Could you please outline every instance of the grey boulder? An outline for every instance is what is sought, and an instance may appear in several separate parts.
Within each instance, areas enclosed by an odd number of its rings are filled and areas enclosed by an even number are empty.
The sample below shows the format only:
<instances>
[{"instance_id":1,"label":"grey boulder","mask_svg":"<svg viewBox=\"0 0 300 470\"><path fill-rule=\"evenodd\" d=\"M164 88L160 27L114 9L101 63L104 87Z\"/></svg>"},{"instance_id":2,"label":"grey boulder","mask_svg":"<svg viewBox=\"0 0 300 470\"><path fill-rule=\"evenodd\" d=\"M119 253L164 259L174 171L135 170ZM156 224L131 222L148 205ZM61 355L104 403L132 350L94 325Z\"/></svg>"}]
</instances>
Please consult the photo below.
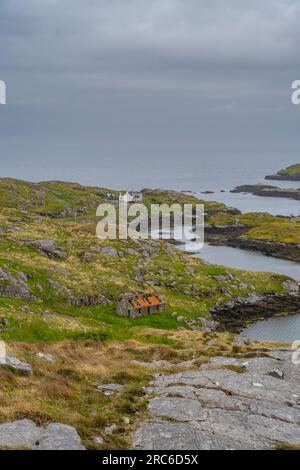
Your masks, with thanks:
<instances>
[{"instance_id":1,"label":"grey boulder","mask_svg":"<svg viewBox=\"0 0 300 470\"><path fill-rule=\"evenodd\" d=\"M10 369L17 373L22 374L20 375L25 375L29 376L33 374L33 371L31 365L21 361L13 356L9 355L7 355L1 358L0 367L5 367Z\"/></svg>"},{"instance_id":2,"label":"grey boulder","mask_svg":"<svg viewBox=\"0 0 300 470\"><path fill-rule=\"evenodd\" d=\"M52 354L48 353L44 353L40 352L36 354L36 357L41 360L54 364L56 362L55 358Z\"/></svg>"},{"instance_id":3,"label":"grey boulder","mask_svg":"<svg viewBox=\"0 0 300 470\"><path fill-rule=\"evenodd\" d=\"M65 251L58 247L57 243L53 240L43 239L41 240L37 240L26 242L25 245L29 247L35 247L39 249L44 254L51 258L55 258L62 259L67 257L67 253Z\"/></svg>"},{"instance_id":4,"label":"grey boulder","mask_svg":"<svg viewBox=\"0 0 300 470\"><path fill-rule=\"evenodd\" d=\"M20 448L38 450L85 450L85 447L81 443L80 437L77 432L73 427L58 423L52 423L45 428L39 427L33 422L27 419L8 423L0 425L0 447L12 449L16 449Z\"/></svg>"},{"instance_id":5,"label":"grey boulder","mask_svg":"<svg viewBox=\"0 0 300 470\"><path fill-rule=\"evenodd\" d=\"M16 273L15 275L0 268L0 295L15 298L20 298L26 300L36 300L36 297L32 295L29 287L27 283L27 279L23 273Z\"/></svg>"},{"instance_id":6,"label":"grey boulder","mask_svg":"<svg viewBox=\"0 0 300 470\"><path fill-rule=\"evenodd\" d=\"M105 247L101 250L101 254L107 256L111 256L118 257L118 252L115 248L111 247L107 246L109 247Z\"/></svg>"}]
</instances>

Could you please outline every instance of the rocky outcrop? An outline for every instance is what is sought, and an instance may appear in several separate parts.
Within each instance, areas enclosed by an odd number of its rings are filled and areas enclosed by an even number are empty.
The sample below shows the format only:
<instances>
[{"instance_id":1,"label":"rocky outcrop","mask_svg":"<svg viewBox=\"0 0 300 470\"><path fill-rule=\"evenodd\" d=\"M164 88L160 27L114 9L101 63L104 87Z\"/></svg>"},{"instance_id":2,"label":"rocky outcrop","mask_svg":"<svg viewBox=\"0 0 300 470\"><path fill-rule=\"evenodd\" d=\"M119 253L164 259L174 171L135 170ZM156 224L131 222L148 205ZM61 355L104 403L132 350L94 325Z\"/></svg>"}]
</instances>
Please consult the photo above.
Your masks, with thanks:
<instances>
[{"instance_id":1,"label":"rocky outcrop","mask_svg":"<svg viewBox=\"0 0 300 470\"><path fill-rule=\"evenodd\" d=\"M35 247L39 249L41 253L51 258L58 259L63 259L67 257L67 252L58 247L57 243L53 240L43 239L41 240L37 240L26 242L25 245L29 247Z\"/></svg>"},{"instance_id":2,"label":"rocky outcrop","mask_svg":"<svg viewBox=\"0 0 300 470\"><path fill-rule=\"evenodd\" d=\"M277 314L282 316L282 312L289 314L300 312L300 299L299 288L297 293L270 295L258 295L254 293L244 298L240 298L227 302L220 307L211 309L210 313L213 319L218 322L218 329L222 331L228 330L234 332L239 332L251 323L261 319L272 317Z\"/></svg>"},{"instance_id":3,"label":"rocky outcrop","mask_svg":"<svg viewBox=\"0 0 300 470\"><path fill-rule=\"evenodd\" d=\"M300 183L300 176L282 175L277 174L273 175L269 175L265 176L265 179L268 180L288 181L299 181Z\"/></svg>"},{"instance_id":4,"label":"rocky outcrop","mask_svg":"<svg viewBox=\"0 0 300 470\"><path fill-rule=\"evenodd\" d=\"M36 300L36 297L32 294L27 282L27 278L24 273L20 272L15 273L14 275L10 272L6 271L0 267L0 295L14 298L18 298L30 301L31 300Z\"/></svg>"},{"instance_id":5,"label":"rocky outcrop","mask_svg":"<svg viewBox=\"0 0 300 470\"><path fill-rule=\"evenodd\" d=\"M134 438L134 448L140 450L231 450L273 449L280 444L300 445L300 379L298 367L292 363L292 351L274 349L265 353L266 357L242 358L232 358L216 357L199 370L187 371L170 375L156 374L155 379L147 391L151 398L148 406L149 420L136 431ZM281 369L280 378L273 374L275 369ZM239 372L232 370L235 366Z\"/></svg>"},{"instance_id":6,"label":"rocky outcrop","mask_svg":"<svg viewBox=\"0 0 300 470\"><path fill-rule=\"evenodd\" d=\"M86 209L78 208L77 209L73 208L63 208L65 209L51 211L47 211L37 212L42 216L49 217L55 219L60 218L77 217L84 216L88 213Z\"/></svg>"},{"instance_id":7,"label":"rocky outcrop","mask_svg":"<svg viewBox=\"0 0 300 470\"><path fill-rule=\"evenodd\" d=\"M111 303L111 301L101 294L97 295L90 294L86 294L78 297L74 297L70 296L68 300L70 305L77 306L75 307L91 306L102 305Z\"/></svg>"},{"instance_id":8,"label":"rocky outcrop","mask_svg":"<svg viewBox=\"0 0 300 470\"><path fill-rule=\"evenodd\" d=\"M13 449L51 450L85 450L85 447L81 443L80 438L77 432L73 427L58 423L49 424L46 428L39 427L32 421L26 419L18 421L11 422L0 425L0 447L4 448Z\"/></svg>"}]
</instances>

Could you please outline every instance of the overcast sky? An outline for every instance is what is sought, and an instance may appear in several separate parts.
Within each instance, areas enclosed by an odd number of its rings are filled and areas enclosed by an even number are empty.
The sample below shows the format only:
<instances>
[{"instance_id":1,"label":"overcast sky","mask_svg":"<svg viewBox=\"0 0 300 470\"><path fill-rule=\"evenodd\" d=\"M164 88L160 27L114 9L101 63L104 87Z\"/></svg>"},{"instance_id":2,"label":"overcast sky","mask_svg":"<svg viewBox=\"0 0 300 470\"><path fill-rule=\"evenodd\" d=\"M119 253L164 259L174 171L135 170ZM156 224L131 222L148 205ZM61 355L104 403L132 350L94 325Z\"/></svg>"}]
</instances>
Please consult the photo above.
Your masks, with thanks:
<instances>
[{"instance_id":1,"label":"overcast sky","mask_svg":"<svg viewBox=\"0 0 300 470\"><path fill-rule=\"evenodd\" d=\"M299 143L300 107L291 106L291 82L300 78L300 0L115 0L0 0L0 79L7 81L8 104L0 107L0 174L32 179L74 179L86 183L115 185L134 174L143 180L143 173L153 171L158 174L172 164L174 175L183 172L188 161L192 172L208 165L209 159L227 164L234 154L243 167L250 158L266 165L300 161Z\"/></svg>"}]
</instances>

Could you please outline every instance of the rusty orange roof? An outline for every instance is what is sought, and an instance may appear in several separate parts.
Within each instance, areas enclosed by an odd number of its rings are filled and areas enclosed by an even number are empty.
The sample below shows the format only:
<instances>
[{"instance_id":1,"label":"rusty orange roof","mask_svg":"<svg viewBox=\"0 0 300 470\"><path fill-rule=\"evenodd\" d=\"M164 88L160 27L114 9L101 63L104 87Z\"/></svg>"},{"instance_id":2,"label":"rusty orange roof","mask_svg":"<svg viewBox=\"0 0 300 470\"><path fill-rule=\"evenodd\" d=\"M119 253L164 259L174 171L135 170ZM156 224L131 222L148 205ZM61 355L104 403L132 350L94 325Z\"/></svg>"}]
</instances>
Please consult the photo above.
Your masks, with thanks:
<instances>
[{"instance_id":1,"label":"rusty orange roof","mask_svg":"<svg viewBox=\"0 0 300 470\"><path fill-rule=\"evenodd\" d=\"M157 294L147 294L143 295L138 295L128 299L129 304L134 308L136 309L145 307L149 307L155 305L159 305L163 303Z\"/></svg>"},{"instance_id":2,"label":"rusty orange roof","mask_svg":"<svg viewBox=\"0 0 300 470\"><path fill-rule=\"evenodd\" d=\"M149 297L149 302L153 305L158 305L162 303L157 295L152 295L150 296Z\"/></svg>"}]
</instances>

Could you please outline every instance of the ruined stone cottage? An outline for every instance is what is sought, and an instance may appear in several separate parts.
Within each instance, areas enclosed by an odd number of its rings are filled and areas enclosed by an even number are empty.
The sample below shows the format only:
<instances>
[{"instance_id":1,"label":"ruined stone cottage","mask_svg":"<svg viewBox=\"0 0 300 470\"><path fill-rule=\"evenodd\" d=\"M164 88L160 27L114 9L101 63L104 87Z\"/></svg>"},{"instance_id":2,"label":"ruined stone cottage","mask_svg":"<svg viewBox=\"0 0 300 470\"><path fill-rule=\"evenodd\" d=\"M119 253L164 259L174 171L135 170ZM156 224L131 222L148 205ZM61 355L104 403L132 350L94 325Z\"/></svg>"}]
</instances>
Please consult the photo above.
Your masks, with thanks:
<instances>
[{"instance_id":1,"label":"ruined stone cottage","mask_svg":"<svg viewBox=\"0 0 300 470\"><path fill-rule=\"evenodd\" d=\"M117 305L116 311L119 315L123 315L129 318L134 318L147 315L162 312L166 309L165 308L166 304L160 297L157 293L135 294L130 293L122 296Z\"/></svg>"}]
</instances>

